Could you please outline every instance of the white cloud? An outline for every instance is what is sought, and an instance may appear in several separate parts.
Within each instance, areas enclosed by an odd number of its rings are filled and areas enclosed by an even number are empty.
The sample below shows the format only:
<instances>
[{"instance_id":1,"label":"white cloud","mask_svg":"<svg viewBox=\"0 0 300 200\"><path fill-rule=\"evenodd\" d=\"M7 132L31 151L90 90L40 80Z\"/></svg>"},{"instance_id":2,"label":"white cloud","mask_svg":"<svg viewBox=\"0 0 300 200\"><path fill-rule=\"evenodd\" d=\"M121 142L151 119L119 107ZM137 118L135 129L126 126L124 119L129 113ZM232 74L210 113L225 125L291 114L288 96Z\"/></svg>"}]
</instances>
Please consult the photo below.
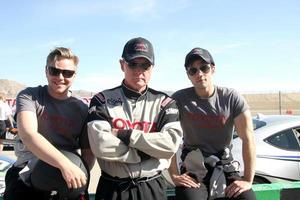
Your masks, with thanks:
<instances>
[{"instance_id":1,"label":"white cloud","mask_svg":"<svg viewBox=\"0 0 300 200\"><path fill-rule=\"evenodd\" d=\"M49 3L38 6L35 11L37 16L43 16L47 17L47 13L51 10L53 16L58 16L62 17L64 16L69 17L97 15L102 15L119 16L120 14L132 20L139 20L139 18L155 18L167 15L171 13L175 13L187 7L192 3L188 0L179 0L170 2L169 0L122 0L100 1L94 1L90 0L88 1L74 1L73 0L71 4L70 1L59 1L59 6L57 6L57 2L53 1Z\"/></svg>"},{"instance_id":2,"label":"white cloud","mask_svg":"<svg viewBox=\"0 0 300 200\"><path fill-rule=\"evenodd\" d=\"M44 9L51 10L57 15L61 16L62 15L70 16L83 15L106 14L104 15L111 14L123 14L131 16L143 15L152 11L156 4L156 0L113 0L111 1L82 1L72 2L71 5L68 1L65 3L60 1L60 6L50 3L50 5L44 7ZM36 12L43 12L40 10ZM49 9L49 6L53 8Z\"/></svg>"},{"instance_id":3,"label":"white cloud","mask_svg":"<svg viewBox=\"0 0 300 200\"><path fill-rule=\"evenodd\" d=\"M66 47L70 46L75 43L76 39L75 41L75 38L66 38L64 39L63 39L52 41L47 42L38 46L38 47L42 47L42 48L46 47L48 48L52 48L60 46L64 46Z\"/></svg>"},{"instance_id":4,"label":"white cloud","mask_svg":"<svg viewBox=\"0 0 300 200\"><path fill-rule=\"evenodd\" d=\"M155 8L156 2L155 0L130 0L132 1L127 1L120 4L118 8L121 12L127 15L134 16L144 15L144 14L153 12L154 8Z\"/></svg>"}]
</instances>

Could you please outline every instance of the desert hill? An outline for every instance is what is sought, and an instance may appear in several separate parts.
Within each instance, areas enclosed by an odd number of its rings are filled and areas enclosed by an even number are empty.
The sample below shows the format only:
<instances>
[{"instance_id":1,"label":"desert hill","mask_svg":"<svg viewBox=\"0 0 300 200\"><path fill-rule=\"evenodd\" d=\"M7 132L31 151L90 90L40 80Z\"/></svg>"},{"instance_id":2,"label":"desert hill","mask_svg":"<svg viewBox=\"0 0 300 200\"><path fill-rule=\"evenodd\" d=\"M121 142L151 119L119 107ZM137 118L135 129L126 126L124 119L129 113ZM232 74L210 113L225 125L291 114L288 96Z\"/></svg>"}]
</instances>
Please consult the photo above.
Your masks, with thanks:
<instances>
[{"instance_id":1,"label":"desert hill","mask_svg":"<svg viewBox=\"0 0 300 200\"><path fill-rule=\"evenodd\" d=\"M18 92L25 88L26 86L22 84L12 80L2 79L0 79L0 92L5 94L8 98L14 98Z\"/></svg>"},{"instance_id":2,"label":"desert hill","mask_svg":"<svg viewBox=\"0 0 300 200\"><path fill-rule=\"evenodd\" d=\"M6 94L7 98L15 98L18 93L23 89L27 87L26 85L22 84L12 80L2 79L0 79L0 92ZM75 90L72 92L80 96L85 97L89 97L94 93L84 90Z\"/></svg>"}]
</instances>

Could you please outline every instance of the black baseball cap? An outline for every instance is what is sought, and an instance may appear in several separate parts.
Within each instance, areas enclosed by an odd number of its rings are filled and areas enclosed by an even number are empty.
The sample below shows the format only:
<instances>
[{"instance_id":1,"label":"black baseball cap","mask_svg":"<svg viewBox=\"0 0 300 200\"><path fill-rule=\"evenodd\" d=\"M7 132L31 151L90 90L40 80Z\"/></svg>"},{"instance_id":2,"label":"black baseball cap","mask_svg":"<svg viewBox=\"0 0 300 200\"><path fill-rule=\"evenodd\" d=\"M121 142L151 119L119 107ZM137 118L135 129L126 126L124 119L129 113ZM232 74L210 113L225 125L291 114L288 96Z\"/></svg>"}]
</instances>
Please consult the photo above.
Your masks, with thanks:
<instances>
[{"instance_id":1,"label":"black baseball cap","mask_svg":"<svg viewBox=\"0 0 300 200\"><path fill-rule=\"evenodd\" d=\"M59 169L41 160L38 160L34 167L34 169L30 177L31 179L31 183L33 187L39 190L46 191L46 192L57 191L60 198L58 199L77 199L84 194L88 187L88 183L82 187L76 189L72 188L72 189L68 188L66 181L65 181L61 172ZM61 150L59 151L63 154L82 170L85 174L87 178L87 182L89 182L90 177L88 167L86 163L82 159L78 153L62 150Z\"/></svg>"},{"instance_id":2,"label":"black baseball cap","mask_svg":"<svg viewBox=\"0 0 300 200\"><path fill-rule=\"evenodd\" d=\"M214 66L215 66L215 64L213 58L209 52L208 51L208 50L200 48L196 47L198 48L193 48L186 56L185 61L185 65L184 63L185 68L190 67L188 66L192 63L191 62L198 58L202 58L206 63L211 64Z\"/></svg>"},{"instance_id":3,"label":"black baseball cap","mask_svg":"<svg viewBox=\"0 0 300 200\"><path fill-rule=\"evenodd\" d=\"M137 37L139 38L134 38L128 41L125 45L123 50L122 57L123 59L124 57L125 61L130 61L136 58L141 57L145 58L150 61L151 64L154 65L154 53L152 44L146 39L141 37Z\"/></svg>"}]
</instances>

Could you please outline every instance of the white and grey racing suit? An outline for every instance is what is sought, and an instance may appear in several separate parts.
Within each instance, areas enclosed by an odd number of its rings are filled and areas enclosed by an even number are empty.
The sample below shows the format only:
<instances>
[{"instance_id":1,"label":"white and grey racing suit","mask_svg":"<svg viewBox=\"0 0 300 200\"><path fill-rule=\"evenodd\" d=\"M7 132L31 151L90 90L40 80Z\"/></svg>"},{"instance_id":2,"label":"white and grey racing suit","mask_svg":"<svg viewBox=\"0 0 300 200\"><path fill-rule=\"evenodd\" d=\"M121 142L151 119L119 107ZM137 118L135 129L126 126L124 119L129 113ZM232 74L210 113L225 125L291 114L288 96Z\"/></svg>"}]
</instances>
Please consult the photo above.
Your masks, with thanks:
<instances>
[{"instance_id":1,"label":"white and grey racing suit","mask_svg":"<svg viewBox=\"0 0 300 200\"><path fill-rule=\"evenodd\" d=\"M106 90L95 95L91 100L87 124L88 128L88 134L91 148L96 157L101 169L106 173L113 177L126 178L132 178L151 177L168 168L172 157L177 151L182 140L182 131L179 120L179 114L176 102L164 93L148 88L142 93L138 93L129 89L123 84L113 89ZM111 133L113 128L124 130L116 137Z\"/></svg>"}]
</instances>

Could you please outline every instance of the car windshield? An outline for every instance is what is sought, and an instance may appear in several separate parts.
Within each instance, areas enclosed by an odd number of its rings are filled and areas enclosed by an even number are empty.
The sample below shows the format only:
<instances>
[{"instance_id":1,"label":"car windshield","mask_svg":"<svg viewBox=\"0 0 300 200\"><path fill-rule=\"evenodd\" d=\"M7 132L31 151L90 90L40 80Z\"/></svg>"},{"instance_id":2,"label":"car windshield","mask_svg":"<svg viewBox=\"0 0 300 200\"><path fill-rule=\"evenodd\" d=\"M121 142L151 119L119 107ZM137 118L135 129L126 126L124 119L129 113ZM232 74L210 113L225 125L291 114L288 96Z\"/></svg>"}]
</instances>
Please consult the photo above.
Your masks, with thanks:
<instances>
[{"instance_id":1,"label":"car windshield","mask_svg":"<svg viewBox=\"0 0 300 200\"><path fill-rule=\"evenodd\" d=\"M252 119L253 123L253 130L255 130L264 126L266 126L267 123L264 121L260 120L256 118L254 118ZM235 129L234 128L233 139L238 137L238 135Z\"/></svg>"},{"instance_id":2,"label":"car windshield","mask_svg":"<svg viewBox=\"0 0 300 200\"><path fill-rule=\"evenodd\" d=\"M251 120L253 121L253 129L255 130L264 126L267 124L265 121L263 121L256 119Z\"/></svg>"}]
</instances>

